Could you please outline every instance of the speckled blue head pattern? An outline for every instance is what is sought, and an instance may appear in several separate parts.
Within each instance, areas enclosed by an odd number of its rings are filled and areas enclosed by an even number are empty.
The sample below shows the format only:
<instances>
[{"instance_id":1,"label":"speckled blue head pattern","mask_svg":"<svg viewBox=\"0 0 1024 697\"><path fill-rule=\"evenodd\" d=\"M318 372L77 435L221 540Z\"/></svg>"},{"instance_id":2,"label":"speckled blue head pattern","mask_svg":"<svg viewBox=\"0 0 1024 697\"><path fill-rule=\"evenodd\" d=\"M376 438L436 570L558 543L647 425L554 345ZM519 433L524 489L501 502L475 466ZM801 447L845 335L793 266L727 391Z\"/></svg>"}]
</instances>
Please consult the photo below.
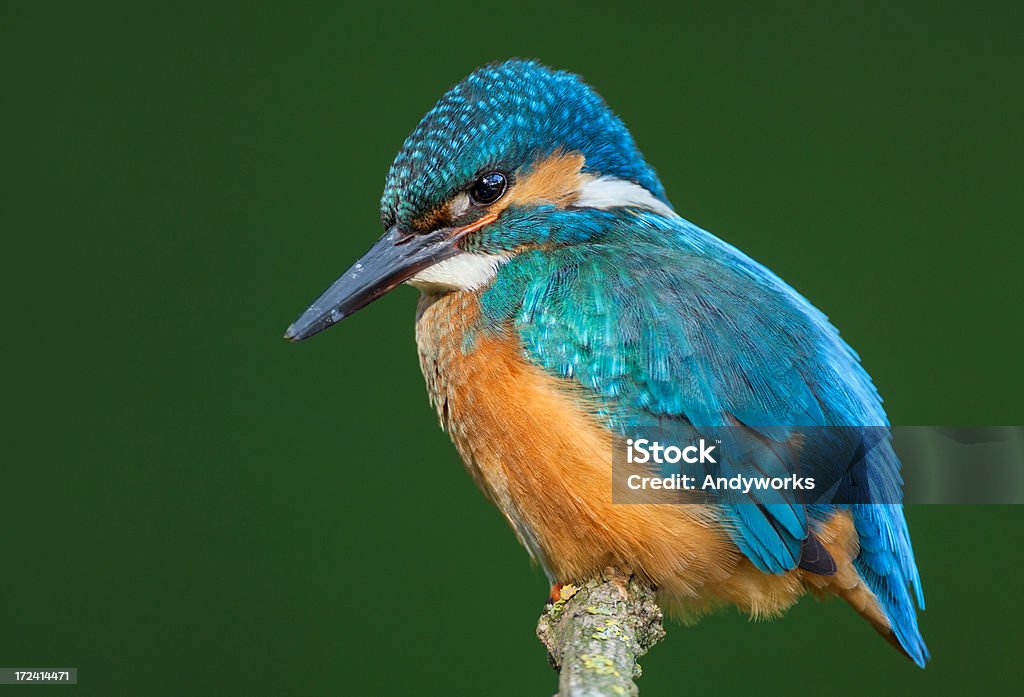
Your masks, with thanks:
<instances>
[{"instance_id":1,"label":"speckled blue head pattern","mask_svg":"<svg viewBox=\"0 0 1024 697\"><path fill-rule=\"evenodd\" d=\"M585 158L584 172L615 177L636 183L664 202L666 193L652 168L648 166L622 121L611 110L600 96L576 75L550 69L534 61L512 60L480 68L448 91L413 130L389 170L381 203L381 214L384 225L406 226L441 206L481 174L493 170L514 173L557 150L581 153Z\"/></svg>"}]
</instances>

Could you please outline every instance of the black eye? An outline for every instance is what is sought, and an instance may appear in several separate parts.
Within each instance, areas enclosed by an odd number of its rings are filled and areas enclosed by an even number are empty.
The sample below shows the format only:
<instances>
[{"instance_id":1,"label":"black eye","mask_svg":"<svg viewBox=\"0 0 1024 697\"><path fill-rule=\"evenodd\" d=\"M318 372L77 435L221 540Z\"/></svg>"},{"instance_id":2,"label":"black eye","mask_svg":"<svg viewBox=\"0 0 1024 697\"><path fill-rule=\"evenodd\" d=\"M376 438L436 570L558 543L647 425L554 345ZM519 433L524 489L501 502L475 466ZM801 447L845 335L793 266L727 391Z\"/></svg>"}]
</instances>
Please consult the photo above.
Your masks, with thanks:
<instances>
[{"instance_id":1,"label":"black eye","mask_svg":"<svg viewBox=\"0 0 1024 697\"><path fill-rule=\"evenodd\" d=\"M500 198L505 192L507 185L506 176L499 172L493 172L481 176L473 185L470 191L471 196L474 202L481 204L489 204L494 202Z\"/></svg>"}]
</instances>

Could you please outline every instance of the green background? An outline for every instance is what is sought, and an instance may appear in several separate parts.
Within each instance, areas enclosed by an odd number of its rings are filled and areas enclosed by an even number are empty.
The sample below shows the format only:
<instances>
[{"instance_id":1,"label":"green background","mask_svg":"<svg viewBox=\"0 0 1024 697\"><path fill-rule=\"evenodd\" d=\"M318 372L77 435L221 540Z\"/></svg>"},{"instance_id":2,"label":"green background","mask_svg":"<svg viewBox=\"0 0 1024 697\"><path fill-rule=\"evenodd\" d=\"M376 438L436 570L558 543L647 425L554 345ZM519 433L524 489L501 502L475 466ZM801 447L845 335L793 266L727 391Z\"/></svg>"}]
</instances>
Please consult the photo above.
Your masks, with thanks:
<instances>
[{"instance_id":1,"label":"green background","mask_svg":"<svg viewBox=\"0 0 1024 697\"><path fill-rule=\"evenodd\" d=\"M288 345L279 336L299 312L380 234L377 204L387 167L407 132L445 89L483 62L519 54L582 73L623 116L681 213L768 264L833 318L877 381L895 424L1021 424L1021 119L1022 15L1013 5L891 4L677 7L593 0L582 6L465 2L109 6L4 2L0 12L0 206L5 415L0 530L0 666L79 666L81 695L552 694L556 681L532 632L547 588L499 516L475 489L427 403L413 345L414 292L406 287L311 343ZM730 611L690 628L675 626L645 661L645 696L759 691L978 693L1020 675L1020 511L1013 507L927 506L907 511L930 608L921 619L934 661L923 673L901 657L843 603L804 601L782 621L754 624Z\"/></svg>"}]
</instances>

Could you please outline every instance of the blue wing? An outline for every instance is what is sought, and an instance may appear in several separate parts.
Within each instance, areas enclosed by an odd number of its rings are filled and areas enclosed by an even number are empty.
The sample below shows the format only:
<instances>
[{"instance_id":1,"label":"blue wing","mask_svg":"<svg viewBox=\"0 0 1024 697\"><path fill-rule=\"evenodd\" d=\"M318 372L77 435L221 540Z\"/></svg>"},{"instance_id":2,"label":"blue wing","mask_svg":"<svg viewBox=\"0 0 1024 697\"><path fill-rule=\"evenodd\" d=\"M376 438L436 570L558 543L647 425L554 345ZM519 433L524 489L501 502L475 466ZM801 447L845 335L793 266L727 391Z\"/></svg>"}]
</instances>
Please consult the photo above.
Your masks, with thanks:
<instances>
[{"instance_id":1,"label":"blue wing","mask_svg":"<svg viewBox=\"0 0 1024 697\"><path fill-rule=\"evenodd\" d=\"M485 315L495 322L510 321L518 329L528 358L554 375L578 381L611 405L605 416L611 426L625 433L654 419L676 419L699 427L740 425L751 438L786 439L793 427L867 426L889 427L879 397L856 354L840 338L825 316L776 276L729 245L684 220L634 212L588 212L590 243L523 252L512 259L482 298ZM915 660L922 662L926 653L918 632L908 585L923 606L919 580L901 507L897 505L852 506L863 548L856 564L895 624L901 642ZM782 573L799 565L812 518L823 513L754 492L756 505L726 505L732 537L742 552L765 573ZM898 460L887 438L865 456L868 476L875 491L891 491L901 485Z\"/></svg>"}]
</instances>

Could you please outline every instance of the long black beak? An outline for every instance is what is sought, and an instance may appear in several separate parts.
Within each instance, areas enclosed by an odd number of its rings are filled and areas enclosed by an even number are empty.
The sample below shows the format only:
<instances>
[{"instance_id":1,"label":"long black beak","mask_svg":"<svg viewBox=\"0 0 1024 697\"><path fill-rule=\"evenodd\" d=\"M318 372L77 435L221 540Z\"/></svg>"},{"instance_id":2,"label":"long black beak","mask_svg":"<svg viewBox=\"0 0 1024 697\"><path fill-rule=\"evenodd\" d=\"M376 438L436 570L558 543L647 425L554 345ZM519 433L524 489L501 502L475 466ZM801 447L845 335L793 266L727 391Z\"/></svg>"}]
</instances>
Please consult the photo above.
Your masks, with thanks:
<instances>
[{"instance_id":1,"label":"long black beak","mask_svg":"<svg viewBox=\"0 0 1024 697\"><path fill-rule=\"evenodd\" d=\"M464 228L444 228L423 234L407 234L393 226L349 269L324 292L285 332L284 338L296 342L311 337L362 308L426 268L460 253L456 243L468 231Z\"/></svg>"}]
</instances>

